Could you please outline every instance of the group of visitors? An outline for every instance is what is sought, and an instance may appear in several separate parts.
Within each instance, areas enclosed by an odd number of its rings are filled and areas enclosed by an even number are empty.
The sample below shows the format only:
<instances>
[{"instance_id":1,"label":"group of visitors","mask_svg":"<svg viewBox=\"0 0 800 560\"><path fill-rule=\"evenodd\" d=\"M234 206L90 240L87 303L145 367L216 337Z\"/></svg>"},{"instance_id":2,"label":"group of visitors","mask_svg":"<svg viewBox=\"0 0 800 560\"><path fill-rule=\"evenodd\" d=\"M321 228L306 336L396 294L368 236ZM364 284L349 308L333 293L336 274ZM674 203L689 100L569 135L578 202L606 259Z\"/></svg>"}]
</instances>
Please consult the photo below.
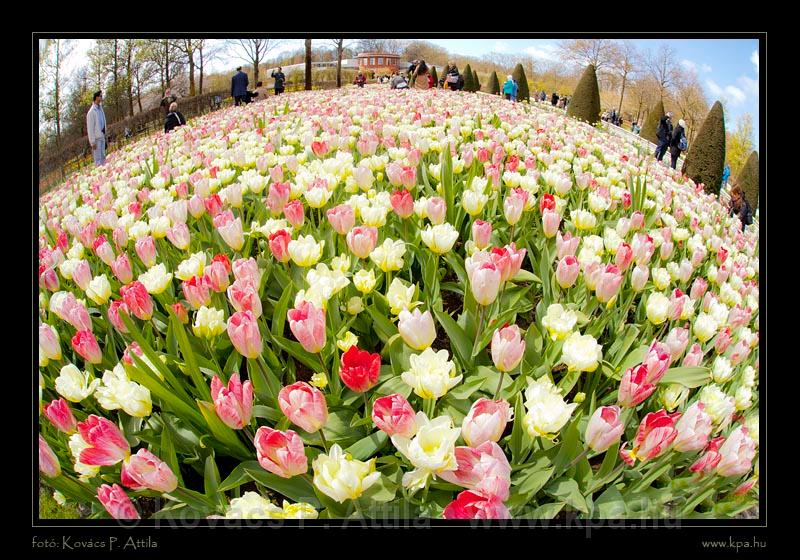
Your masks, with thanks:
<instances>
[{"instance_id":1,"label":"group of visitors","mask_svg":"<svg viewBox=\"0 0 800 560\"><path fill-rule=\"evenodd\" d=\"M516 102L519 89L519 85L514 79L512 75L507 75L507 81L503 84L502 92L506 100L511 100L512 102Z\"/></svg>"},{"instance_id":2,"label":"group of visitors","mask_svg":"<svg viewBox=\"0 0 800 560\"><path fill-rule=\"evenodd\" d=\"M670 110L660 119L656 134L658 141L655 153L656 160L662 161L668 147L669 148L671 157L671 168L676 169L678 159L682 153L688 149L688 140L685 133L685 129L686 125L683 119L679 119L677 127L673 127L671 119L673 114Z\"/></svg>"},{"instance_id":3,"label":"group of visitors","mask_svg":"<svg viewBox=\"0 0 800 560\"><path fill-rule=\"evenodd\" d=\"M237 73L231 78L231 95L234 99L235 105L248 104L252 102L254 98L265 92L261 81L256 83L256 90L252 91L248 90L249 79L246 73L242 71L242 67L237 67ZM279 95L285 91L285 84L286 78L280 66L270 74L274 81L273 87L275 95Z\"/></svg>"},{"instance_id":4,"label":"group of visitors","mask_svg":"<svg viewBox=\"0 0 800 560\"><path fill-rule=\"evenodd\" d=\"M624 122L620 112L619 114L615 108L610 111L605 111L601 116L601 120L608 122L617 126L622 127Z\"/></svg>"}]
</instances>

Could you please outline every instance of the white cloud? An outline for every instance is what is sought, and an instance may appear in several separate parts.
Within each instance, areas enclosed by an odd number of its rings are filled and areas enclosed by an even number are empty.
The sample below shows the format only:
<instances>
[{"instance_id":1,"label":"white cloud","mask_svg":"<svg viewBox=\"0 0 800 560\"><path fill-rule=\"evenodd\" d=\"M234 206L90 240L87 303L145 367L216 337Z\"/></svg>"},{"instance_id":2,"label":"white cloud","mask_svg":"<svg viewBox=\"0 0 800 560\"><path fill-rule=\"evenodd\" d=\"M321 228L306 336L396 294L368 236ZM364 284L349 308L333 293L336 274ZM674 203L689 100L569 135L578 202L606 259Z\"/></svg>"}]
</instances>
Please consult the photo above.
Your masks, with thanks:
<instances>
[{"instance_id":1,"label":"white cloud","mask_svg":"<svg viewBox=\"0 0 800 560\"><path fill-rule=\"evenodd\" d=\"M561 58L558 53L559 50L557 46L553 44L542 44L544 45L530 46L524 49L524 52L536 58L552 61L559 61Z\"/></svg>"},{"instance_id":2,"label":"white cloud","mask_svg":"<svg viewBox=\"0 0 800 560\"><path fill-rule=\"evenodd\" d=\"M742 87L742 88L747 94L757 98L759 95L759 79L752 79L747 76L742 75L738 78L738 82Z\"/></svg>"},{"instance_id":3,"label":"white cloud","mask_svg":"<svg viewBox=\"0 0 800 560\"><path fill-rule=\"evenodd\" d=\"M724 98L732 105L737 106L743 104L747 97L746 93L739 88L733 85L729 85L722 87L712 80L708 79L706 82L707 87L713 96Z\"/></svg>"},{"instance_id":4,"label":"white cloud","mask_svg":"<svg viewBox=\"0 0 800 560\"><path fill-rule=\"evenodd\" d=\"M494 52L503 53L509 52L510 49L509 44L501 41L497 41L494 45L493 50Z\"/></svg>"},{"instance_id":5,"label":"white cloud","mask_svg":"<svg viewBox=\"0 0 800 560\"><path fill-rule=\"evenodd\" d=\"M754 50L750 57L750 62L754 65L756 73L760 72L759 71L759 52L756 50Z\"/></svg>"},{"instance_id":6,"label":"white cloud","mask_svg":"<svg viewBox=\"0 0 800 560\"><path fill-rule=\"evenodd\" d=\"M697 73L700 71L704 73L709 73L712 71L712 67L705 63L699 64L693 61L686 59L684 59L679 62L684 68L691 72Z\"/></svg>"}]
</instances>

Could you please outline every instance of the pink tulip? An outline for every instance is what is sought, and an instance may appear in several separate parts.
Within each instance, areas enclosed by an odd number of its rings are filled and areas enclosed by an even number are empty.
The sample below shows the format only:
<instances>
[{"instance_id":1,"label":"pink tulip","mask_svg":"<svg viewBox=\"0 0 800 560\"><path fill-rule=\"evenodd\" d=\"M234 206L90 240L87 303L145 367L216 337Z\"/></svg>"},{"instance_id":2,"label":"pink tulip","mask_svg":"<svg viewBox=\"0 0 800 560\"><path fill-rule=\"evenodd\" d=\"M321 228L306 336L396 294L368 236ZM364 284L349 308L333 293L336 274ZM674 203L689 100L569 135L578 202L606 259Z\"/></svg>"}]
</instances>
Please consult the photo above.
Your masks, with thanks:
<instances>
[{"instance_id":1,"label":"pink tulip","mask_svg":"<svg viewBox=\"0 0 800 560\"><path fill-rule=\"evenodd\" d=\"M289 310L287 314L291 331L295 337L301 344L305 350L311 353L318 353L323 349L326 343L326 319L324 310L318 309L310 302L304 301L297 308Z\"/></svg>"},{"instance_id":2,"label":"pink tulip","mask_svg":"<svg viewBox=\"0 0 800 560\"><path fill-rule=\"evenodd\" d=\"M492 225L488 222L480 220L475 220L472 225L472 237L476 247L480 250L485 249L489 245L492 233Z\"/></svg>"},{"instance_id":3,"label":"pink tulip","mask_svg":"<svg viewBox=\"0 0 800 560\"><path fill-rule=\"evenodd\" d=\"M620 407L616 406L601 406L595 410L588 423L585 434L585 442L591 449L598 453L606 450L613 444L619 440L624 431L624 425L621 421Z\"/></svg>"},{"instance_id":4,"label":"pink tulip","mask_svg":"<svg viewBox=\"0 0 800 560\"><path fill-rule=\"evenodd\" d=\"M322 158L329 150L329 144L325 141L313 141L311 145L312 151L317 157Z\"/></svg>"},{"instance_id":5,"label":"pink tulip","mask_svg":"<svg viewBox=\"0 0 800 560\"><path fill-rule=\"evenodd\" d=\"M181 324L187 325L189 318L188 315L188 311L185 306L181 303L175 303L170 306L176 315Z\"/></svg>"},{"instance_id":6,"label":"pink tulip","mask_svg":"<svg viewBox=\"0 0 800 560\"><path fill-rule=\"evenodd\" d=\"M211 383L211 396L214 402L216 412L219 418L228 426L233 429L242 429L250 423L253 404L253 389L250 381L240 382L239 374L234 372L229 379L227 389L217 375L213 377Z\"/></svg>"},{"instance_id":7,"label":"pink tulip","mask_svg":"<svg viewBox=\"0 0 800 560\"><path fill-rule=\"evenodd\" d=\"M377 228L368 226L360 226L352 228L346 237L347 245L351 252L360 259L366 259L376 246L378 235Z\"/></svg>"},{"instance_id":8,"label":"pink tulip","mask_svg":"<svg viewBox=\"0 0 800 560\"><path fill-rule=\"evenodd\" d=\"M107 511L114 519L131 520L141 519L139 515L130 499L124 491L119 485L115 484L111 486L104 484L98 488L97 493L98 499Z\"/></svg>"},{"instance_id":9,"label":"pink tulip","mask_svg":"<svg viewBox=\"0 0 800 560\"><path fill-rule=\"evenodd\" d=\"M527 199L527 192L522 189L512 189L503 202L503 209L505 218L508 224L513 225L519 222ZM547 235L547 237L552 237L552 235ZM526 193L524 195L520 193Z\"/></svg>"},{"instance_id":10,"label":"pink tulip","mask_svg":"<svg viewBox=\"0 0 800 560\"><path fill-rule=\"evenodd\" d=\"M40 279L39 286L51 292L55 292L58 291L60 285L57 273L52 268L46 268L42 264L39 269Z\"/></svg>"},{"instance_id":11,"label":"pink tulip","mask_svg":"<svg viewBox=\"0 0 800 560\"><path fill-rule=\"evenodd\" d=\"M104 264L111 267L115 259L114 251L110 243L106 239L106 238L103 234L96 239L93 247L96 254Z\"/></svg>"},{"instance_id":12,"label":"pink tulip","mask_svg":"<svg viewBox=\"0 0 800 560\"><path fill-rule=\"evenodd\" d=\"M679 434L673 443L673 448L680 452L687 452L698 451L706 447L712 430L712 419L704 410L704 403L697 401L687 408L675 426Z\"/></svg>"},{"instance_id":13,"label":"pink tulip","mask_svg":"<svg viewBox=\"0 0 800 560\"><path fill-rule=\"evenodd\" d=\"M181 250L188 249L191 239L190 233L188 227L185 223L179 223L174 226L167 229L166 234L167 239L177 248Z\"/></svg>"},{"instance_id":14,"label":"pink tulip","mask_svg":"<svg viewBox=\"0 0 800 560\"><path fill-rule=\"evenodd\" d=\"M545 210L542 217L543 229L545 237L550 238L554 237L559 230L561 220L561 216L556 212L549 210Z\"/></svg>"},{"instance_id":15,"label":"pink tulip","mask_svg":"<svg viewBox=\"0 0 800 560\"><path fill-rule=\"evenodd\" d=\"M76 333L71 340L73 348L87 363L98 364L102 362L102 353L96 338L92 332L88 330L83 330Z\"/></svg>"},{"instance_id":16,"label":"pink tulip","mask_svg":"<svg viewBox=\"0 0 800 560\"><path fill-rule=\"evenodd\" d=\"M233 345L239 353L248 358L255 359L261 354L263 347L261 335L258 326L257 320L251 311L240 311L232 314L227 323L227 331L230 339Z\"/></svg>"},{"instance_id":17,"label":"pink tulip","mask_svg":"<svg viewBox=\"0 0 800 560\"><path fill-rule=\"evenodd\" d=\"M501 438L508 422L513 418L513 413L508 402L502 399L496 401L485 398L480 398L472 404L469 412L462 422L461 434L467 444L471 447L476 447L490 441L497 442Z\"/></svg>"},{"instance_id":18,"label":"pink tulip","mask_svg":"<svg viewBox=\"0 0 800 560\"><path fill-rule=\"evenodd\" d=\"M694 343L685 357L682 364L683 367L694 367L698 366L702 363L703 357L703 352L701 347L698 343Z\"/></svg>"},{"instance_id":19,"label":"pink tulip","mask_svg":"<svg viewBox=\"0 0 800 560\"><path fill-rule=\"evenodd\" d=\"M206 266L203 273L203 284L215 292L220 293L225 292L230 283L228 270L222 262L218 261L213 261L210 265Z\"/></svg>"},{"instance_id":20,"label":"pink tulip","mask_svg":"<svg viewBox=\"0 0 800 560\"><path fill-rule=\"evenodd\" d=\"M280 166L275 166L271 168L270 167L269 172L270 176L274 184L284 180L284 175L283 168Z\"/></svg>"},{"instance_id":21,"label":"pink tulip","mask_svg":"<svg viewBox=\"0 0 800 560\"><path fill-rule=\"evenodd\" d=\"M716 473L721 476L726 477L736 477L745 474L750 470L755 453L755 442L749 437L747 428L739 426L731 433L719 449L720 460L716 467Z\"/></svg>"},{"instance_id":22,"label":"pink tulip","mask_svg":"<svg viewBox=\"0 0 800 560\"><path fill-rule=\"evenodd\" d=\"M390 202L394 211L401 219L405 219L411 216L414 211L414 201L412 196L408 190L395 190L390 196Z\"/></svg>"},{"instance_id":23,"label":"pink tulip","mask_svg":"<svg viewBox=\"0 0 800 560\"><path fill-rule=\"evenodd\" d=\"M92 247L96 236L97 224L93 221L85 225L80 231L78 236L79 240L84 247Z\"/></svg>"},{"instance_id":24,"label":"pink tulip","mask_svg":"<svg viewBox=\"0 0 800 560\"><path fill-rule=\"evenodd\" d=\"M202 198L197 194L195 194L189 199L188 204L188 210L191 216L197 219L201 217L205 212L205 206Z\"/></svg>"},{"instance_id":25,"label":"pink tulip","mask_svg":"<svg viewBox=\"0 0 800 560\"><path fill-rule=\"evenodd\" d=\"M690 295L691 299L696 300L703 298L707 290L708 286L707 282L703 278L698 277L694 281L691 288Z\"/></svg>"},{"instance_id":26,"label":"pink tulip","mask_svg":"<svg viewBox=\"0 0 800 560\"><path fill-rule=\"evenodd\" d=\"M605 267L599 262L593 261L584 267L584 281L588 289L592 291L596 290L598 282Z\"/></svg>"},{"instance_id":27,"label":"pink tulip","mask_svg":"<svg viewBox=\"0 0 800 560\"><path fill-rule=\"evenodd\" d=\"M573 236L568 232L563 236L559 231L556 235L556 242L557 256L559 260L563 260L567 255L575 256L576 251L581 238Z\"/></svg>"},{"instance_id":28,"label":"pink tulip","mask_svg":"<svg viewBox=\"0 0 800 560\"><path fill-rule=\"evenodd\" d=\"M192 309L196 310L203 306L209 305L211 301L211 296L203 277L194 276L186 281L182 282L182 290L185 297Z\"/></svg>"},{"instance_id":29,"label":"pink tulip","mask_svg":"<svg viewBox=\"0 0 800 560\"><path fill-rule=\"evenodd\" d=\"M492 262L485 262L474 268L468 268L470 287L473 295L479 305L487 306L494 302L497 297L499 291L501 280L501 272Z\"/></svg>"},{"instance_id":30,"label":"pink tulip","mask_svg":"<svg viewBox=\"0 0 800 560\"><path fill-rule=\"evenodd\" d=\"M510 519L510 513L499 497L495 496L486 496L467 490L459 493L455 500L446 507L443 512L444 519Z\"/></svg>"},{"instance_id":31,"label":"pink tulip","mask_svg":"<svg viewBox=\"0 0 800 560\"><path fill-rule=\"evenodd\" d=\"M564 289L568 289L574 285L580 272L580 265L577 259L571 255L566 255L558 263L556 271L556 279L558 284Z\"/></svg>"},{"instance_id":32,"label":"pink tulip","mask_svg":"<svg viewBox=\"0 0 800 560\"><path fill-rule=\"evenodd\" d=\"M390 437L396 434L408 438L412 438L415 434L417 429L415 412L405 397L399 393L375 399L372 410L372 419L376 426Z\"/></svg>"},{"instance_id":33,"label":"pink tulip","mask_svg":"<svg viewBox=\"0 0 800 560\"><path fill-rule=\"evenodd\" d=\"M284 215L289 223L296 228L300 228L304 222L304 208L302 202L299 200L293 200L285 205L284 210L283 208Z\"/></svg>"},{"instance_id":34,"label":"pink tulip","mask_svg":"<svg viewBox=\"0 0 800 560\"><path fill-rule=\"evenodd\" d=\"M446 481L461 486L485 496L493 496L505 501L509 496L511 468L505 455L499 445L493 441L488 441L474 448L461 446L455 448L455 456L458 466L456 470L441 472L439 476Z\"/></svg>"},{"instance_id":35,"label":"pink tulip","mask_svg":"<svg viewBox=\"0 0 800 560\"><path fill-rule=\"evenodd\" d=\"M436 337L436 330L434 321L430 311L420 312L419 308L410 311L403 309L398 316L398 330L403 340L412 348L416 350L424 350L432 344Z\"/></svg>"},{"instance_id":36,"label":"pink tulip","mask_svg":"<svg viewBox=\"0 0 800 560\"><path fill-rule=\"evenodd\" d=\"M279 392L278 399L279 405L282 411L291 422L308 432L315 432L321 429L327 421L328 413L326 401L322 392L313 386L301 381L285 387Z\"/></svg>"},{"instance_id":37,"label":"pink tulip","mask_svg":"<svg viewBox=\"0 0 800 560\"><path fill-rule=\"evenodd\" d=\"M655 250L655 245L652 237L644 233L637 233L634 237L631 246L634 261L638 266L643 266L648 264Z\"/></svg>"},{"instance_id":38,"label":"pink tulip","mask_svg":"<svg viewBox=\"0 0 800 560\"><path fill-rule=\"evenodd\" d=\"M41 434L39 436L39 471L49 478L55 478L61 474L61 470L58 458L57 457Z\"/></svg>"},{"instance_id":39,"label":"pink tulip","mask_svg":"<svg viewBox=\"0 0 800 560\"><path fill-rule=\"evenodd\" d=\"M492 248L490 255L491 255L492 263L497 267L501 274L501 282L505 282L514 277L520 270L526 254L526 249L517 250L514 242L502 248Z\"/></svg>"},{"instance_id":40,"label":"pink tulip","mask_svg":"<svg viewBox=\"0 0 800 560\"><path fill-rule=\"evenodd\" d=\"M61 359L61 351L60 340L57 331L50 325L45 323L39 324L39 335L38 339L40 348L48 359L57 360Z\"/></svg>"},{"instance_id":41,"label":"pink tulip","mask_svg":"<svg viewBox=\"0 0 800 560\"><path fill-rule=\"evenodd\" d=\"M669 367L671 359L670 348L665 344L655 341L651 345L646 356L642 363L647 369L647 375L646 382L652 384L657 384L666 372Z\"/></svg>"},{"instance_id":42,"label":"pink tulip","mask_svg":"<svg viewBox=\"0 0 800 560\"><path fill-rule=\"evenodd\" d=\"M675 362L682 356L685 351L689 341L689 332L687 328L675 327L669 333L664 342L669 349L670 355L670 364Z\"/></svg>"},{"instance_id":43,"label":"pink tulip","mask_svg":"<svg viewBox=\"0 0 800 560\"><path fill-rule=\"evenodd\" d=\"M648 373L647 366L643 364L629 369L622 376L618 393L618 405L628 408L633 408L648 398L656 390L656 385L647 382Z\"/></svg>"},{"instance_id":44,"label":"pink tulip","mask_svg":"<svg viewBox=\"0 0 800 560\"><path fill-rule=\"evenodd\" d=\"M174 491L179 484L176 476L168 465L147 449L142 448L123 462L120 474L121 484L135 491L149 489L157 492L168 493Z\"/></svg>"},{"instance_id":45,"label":"pink tulip","mask_svg":"<svg viewBox=\"0 0 800 560\"><path fill-rule=\"evenodd\" d=\"M402 185L402 177L403 167L400 163L396 162L392 162L385 168L386 176L392 186L397 187Z\"/></svg>"},{"instance_id":46,"label":"pink tulip","mask_svg":"<svg viewBox=\"0 0 800 560\"><path fill-rule=\"evenodd\" d=\"M656 412L645 415L638 429L634 442L634 455L643 462L649 461L663 454L670 446L678 434L675 425L676 420L680 417L680 413L669 414L662 409Z\"/></svg>"},{"instance_id":47,"label":"pink tulip","mask_svg":"<svg viewBox=\"0 0 800 560\"><path fill-rule=\"evenodd\" d=\"M131 263L126 253L121 253L116 259L111 266L112 271L116 278L123 284L127 284L131 282L133 278Z\"/></svg>"},{"instance_id":48,"label":"pink tulip","mask_svg":"<svg viewBox=\"0 0 800 560\"><path fill-rule=\"evenodd\" d=\"M607 265L600 272L596 285L596 298L602 303L608 302L617 295L624 279L619 270L615 265Z\"/></svg>"},{"instance_id":49,"label":"pink tulip","mask_svg":"<svg viewBox=\"0 0 800 560\"><path fill-rule=\"evenodd\" d=\"M491 343L491 351L492 359L497 369L502 372L509 372L515 369L522 359L525 349L525 343L522 338L520 328L516 325L502 327L496 330L493 335Z\"/></svg>"},{"instance_id":50,"label":"pink tulip","mask_svg":"<svg viewBox=\"0 0 800 560\"><path fill-rule=\"evenodd\" d=\"M689 467L690 472L708 474L714 471L722 458L719 452L720 447L725 440L725 438L721 436L711 440L708 444L702 456Z\"/></svg>"},{"instance_id":51,"label":"pink tulip","mask_svg":"<svg viewBox=\"0 0 800 560\"><path fill-rule=\"evenodd\" d=\"M259 286L261 278L261 272L255 259L251 257L244 259L238 259L232 263L232 269L235 280L239 280L250 283L254 286Z\"/></svg>"},{"instance_id":52,"label":"pink tulip","mask_svg":"<svg viewBox=\"0 0 800 560\"><path fill-rule=\"evenodd\" d=\"M734 345L729 357L731 365L734 366L738 365L748 357L751 351L750 345L744 340L740 340Z\"/></svg>"},{"instance_id":53,"label":"pink tulip","mask_svg":"<svg viewBox=\"0 0 800 560\"><path fill-rule=\"evenodd\" d=\"M215 228L225 243L235 251L239 251L243 247L244 243L243 229L242 222L240 217L235 217L232 211L229 210L219 213L214 217L213 222Z\"/></svg>"},{"instance_id":54,"label":"pink tulip","mask_svg":"<svg viewBox=\"0 0 800 560\"><path fill-rule=\"evenodd\" d=\"M632 261L633 257L633 252L631 246L628 244L623 242L618 246L616 255L615 256L615 263L621 271L625 271L630 265Z\"/></svg>"},{"instance_id":55,"label":"pink tulip","mask_svg":"<svg viewBox=\"0 0 800 560\"><path fill-rule=\"evenodd\" d=\"M303 441L297 433L291 430L281 431L275 430L265 426L260 426L257 431L254 440L259 464L266 470L276 475L287 478L306 473L308 469L308 461L304 451Z\"/></svg>"},{"instance_id":56,"label":"pink tulip","mask_svg":"<svg viewBox=\"0 0 800 560\"><path fill-rule=\"evenodd\" d=\"M59 430L65 433L70 434L76 432L77 422L71 411L69 406L65 399L60 398L51 402L43 407L43 412L46 418Z\"/></svg>"},{"instance_id":57,"label":"pink tulip","mask_svg":"<svg viewBox=\"0 0 800 560\"><path fill-rule=\"evenodd\" d=\"M737 305L731 309L728 316L728 326L732 329L736 329L749 323L751 319L751 313L750 309L744 309L739 305Z\"/></svg>"},{"instance_id":58,"label":"pink tulip","mask_svg":"<svg viewBox=\"0 0 800 560\"><path fill-rule=\"evenodd\" d=\"M120 292L127 307L136 317L142 320L149 320L153 312L153 301L143 284L137 280L127 285L120 288Z\"/></svg>"},{"instance_id":59,"label":"pink tulip","mask_svg":"<svg viewBox=\"0 0 800 560\"><path fill-rule=\"evenodd\" d=\"M91 270L88 262L84 260L77 261L77 263L73 271L73 280L80 289L84 291L86 290L92 278Z\"/></svg>"},{"instance_id":60,"label":"pink tulip","mask_svg":"<svg viewBox=\"0 0 800 560\"><path fill-rule=\"evenodd\" d=\"M203 203L208 214L213 218L214 218L223 211L223 204L219 195L218 194L214 194L203 199Z\"/></svg>"},{"instance_id":61,"label":"pink tulip","mask_svg":"<svg viewBox=\"0 0 800 560\"><path fill-rule=\"evenodd\" d=\"M140 259L145 266L145 267L150 268L156 264L156 249L154 239L150 236L144 236L135 241L135 250Z\"/></svg>"},{"instance_id":62,"label":"pink tulip","mask_svg":"<svg viewBox=\"0 0 800 560\"><path fill-rule=\"evenodd\" d=\"M355 215L352 207L346 204L341 204L326 211L326 216L334 231L341 235L346 235L353 227L355 223Z\"/></svg>"},{"instance_id":63,"label":"pink tulip","mask_svg":"<svg viewBox=\"0 0 800 560\"><path fill-rule=\"evenodd\" d=\"M726 327L718 333L715 339L714 347L717 354L724 354L725 352L732 343L731 332L731 327Z\"/></svg>"},{"instance_id":64,"label":"pink tulip","mask_svg":"<svg viewBox=\"0 0 800 560\"><path fill-rule=\"evenodd\" d=\"M445 200L440 197L433 197L428 200L426 208L428 218L432 224L442 224L445 220L447 208Z\"/></svg>"},{"instance_id":65,"label":"pink tulip","mask_svg":"<svg viewBox=\"0 0 800 560\"><path fill-rule=\"evenodd\" d=\"M291 190L289 183L275 182L270 184L266 203L273 215L278 215L285 210L286 205L289 199Z\"/></svg>"},{"instance_id":66,"label":"pink tulip","mask_svg":"<svg viewBox=\"0 0 800 560\"><path fill-rule=\"evenodd\" d=\"M249 280L236 280L227 290L227 294L233 308L237 311L250 311L256 319L262 315L262 307L261 300L255 287Z\"/></svg>"},{"instance_id":67,"label":"pink tulip","mask_svg":"<svg viewBox=\"0 0 800 560\"><path fill-rule=\"evenodd\" d=\"M123 461L130 453L130 445L116 424L105 418L94 415L90 415L85 421L77 423L77 430L88 446L80 452L79 461L85 465L94 466L111 466Z\"/></svg>"},{"instance_id":68,"label":"pink tulip","mask_svg":"<svg viewBox=\"0 0 800 560\"><path fill-rule=\"evenodd\" d=\"M292 239L290 233L284 229L282 229L270 234L268 241L270 250L273 256L278 262L285 263L289 261L291 257L288 252L288 244Z\"/></svg>"}]
</instances>

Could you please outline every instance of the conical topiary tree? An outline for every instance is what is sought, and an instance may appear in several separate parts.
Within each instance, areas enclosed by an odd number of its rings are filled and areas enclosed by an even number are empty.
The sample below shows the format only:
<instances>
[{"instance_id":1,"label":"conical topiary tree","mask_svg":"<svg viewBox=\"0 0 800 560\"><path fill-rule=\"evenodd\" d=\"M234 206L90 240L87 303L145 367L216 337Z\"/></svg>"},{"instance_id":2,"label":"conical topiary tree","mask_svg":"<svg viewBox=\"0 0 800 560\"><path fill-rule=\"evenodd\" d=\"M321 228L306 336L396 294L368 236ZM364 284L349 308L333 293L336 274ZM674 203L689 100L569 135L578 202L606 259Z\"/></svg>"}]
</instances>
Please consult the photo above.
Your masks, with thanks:
<instances>
[{"instance_id":1,"label":"conical topiary tree","mask_svg":"<svg viewBox=\"0 0 800 560\"><path fill-rule=\"evenodd\" d=\"M430 73L433 79L434 85L433 87L438 87L438 77L435 66L430 66Z\"/></svg>"},{"instance_id":2,"label":"conical topiary tree","mask_svg":"<svg viewBox=\"0 0 800 560\"><path fill-rule=\"evenodd\" d=\"M463 73L464 83L463 90L469 92L473 91L473 76L471 67L468 63L464 68Z\"/></svg>"},{"instance_id":3,"label":"conical topiary tree","mask_svg":"<svg viewBox=\"0 0 800 560\"><path fill-rule=\"evenodd\" d=\"M518 63L513 70L512 75L513 79L517 82L518 88L517 101L530 100L529 88L523 65Z\"/></svg>"},{"instance_id":4,"label":"conical topiary tree","mask_svg":"<svg viewBox=\"0 0 800 560\"><path fill-rule=\"evenodd\" d=\"M648 115L640 131L639 135L643 138L655 144L658 144L656 133L660 120L665 114L663 103L663 101L659 100Z\"/></svg>"},{"instance_id":5,"label":"conical topiary tree","mask_svg":"<svg viewBox=\"0 0 800 560\"><path fill-rule=\"evenodd\" d=\"M720 189L725 159L725 149L726 143L723 107L720 102L716 101L703 122L688 152L681 171L696 183L703 183L707 192L718 194Z\"/></svg>"},{"instance_id":6,"label":"conical topiary tree","mask_svg":"<svg viewBox=\"0 0 800 560\"><path fill-rule=\"evenodd\" d=\"M596 73L594 65L589 64L583 73L575 89L567 109L567 116L592 124L599 122L601 108L599 90Z\"/></svg>"},{"instance_id":7,"label":"conical topiary tree","mask_svg":"<svg viewBox=\"0 0 800 560\"><path fill-rule=\"evenodd\" d=\"M496 71L493 71L491 75L489 80L488 89L489 93L494 94L500 94L500 89L499 80Z\"/></svg>"},{"instance_id":8,"label":"conical topiary tree","mask_svg":"<svg viewBox=\"0 0 800 560\"><path fill-rule=\"evenodd\" d=\"M473 70L473 92L476 92L481 90L481 84L478 76L477 71Z\"/></svg>"},{"instance_id":9,"label":"conical topiary tree","mask_svg":"<svg viewBox=\"0 0 800 560\"><path fill-rule=\"evenodd\" d=\"M750 204L753 211L758 207L759 195L759 160L757 151L752 151L745 164L740 171L736 179L736 183L741 187L745 194L746 198Z\"/></svg>"}]
</instances>

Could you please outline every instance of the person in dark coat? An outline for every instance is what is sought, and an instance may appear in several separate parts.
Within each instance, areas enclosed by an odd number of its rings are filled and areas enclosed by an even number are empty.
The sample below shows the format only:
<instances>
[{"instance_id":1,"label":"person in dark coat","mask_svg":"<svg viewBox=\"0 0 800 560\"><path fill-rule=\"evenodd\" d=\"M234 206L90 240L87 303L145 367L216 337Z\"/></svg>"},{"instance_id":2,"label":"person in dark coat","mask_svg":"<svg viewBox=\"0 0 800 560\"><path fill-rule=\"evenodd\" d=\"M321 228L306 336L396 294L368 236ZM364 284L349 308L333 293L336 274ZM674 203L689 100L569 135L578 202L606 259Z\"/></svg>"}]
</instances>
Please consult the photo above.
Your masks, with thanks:
<instances>
[{"instance_id":1,"label":"person in dark coat","mask_svg":"<svg viewBox=\"0 0 800 560\"><path fill-rule=\"evenodd\" d=\"M285 89L285 81L286 79L281 67L278 67L277 70L271 73L271 77L275 79L274 87L275 95L283 93Z\"/></svg>"},{"instance_id":2,"label":"person in dark coat","mask_svg":"<svg viewBox=\"0 0 800 560\"><path fill-rule=\"evenodd\" d=\"M363 88L366 83L366 76L362 73L364 72L359 72L354 81L354 84L361 88Z\"/></svg>"},{"instance_id":3,"label":"person in dark coat","mask_svg":"<svg viewBox=\"0 0 800 560\"><path fill-rule=\"evenodd\" d=\"M177 103L173 102L169 107L169 112L166 118L164 128L164 132L168 133L175 128L186 124L186 120L184 116L177 110Z\"/></svg>"},{"instance_id":4,"label":"person in dark coat","mask_svg":"<svg viewBox=\"0 0 800 560\"><path fill-rule=\"evenodd\" d=\"M685 137L685 120L680 119L677 127L675 127L674 131L669 144L671 157L671 165L672 169L676 169L677 162L682 152L681 143L682 138Z\"/></svg>"},{"instance_id":5,"label":"person in dark coat","mask_svg":"<svg viewBox=\"0 0 800 560\"><path fill-rule=\"evenodd\" d=\"M237 67L237 73L232 77L231 84L231 95L235 101L235 105L238 106L245 102L247 98L247 87L249 83L248 76L242 71L241 67Z\"/></svg>"},{"instance_id":6,"label":"person in dark coat","mask_svg":"<svg viewBox=\"0 0 800 560\"><path fill-rule=\"evenodd\" d=\"M658 142L655 153L656 160L662 161L663 158L671 141L673 130L673 126L671 121L672 113L668 111L660 120L657 128L656 135Z\"/></svg>"},{"instance_id":7,"label":"person in dark coat","mask_svg":"<svg viewBox=\"0 0 800 560\"><path fill-rule=\"evenodd\" d=\"M551 102L552 106L556 106L558 102L559 98L558 94L555 92L552 93Z\"/></svg>"},{"instance_id":8,"label":"person in dark coat","mask_svg":"<svg viewBox=\"0 0 800 560\"><path fill-rule=\"evenodd\" d=\"M165 93L159 105L164 109L165 115L169 112L169 108L172 103L177 101L177 96L172 93L169 87L165 92Z\"/></svg>"},{"instance_id":9,"label":"person in dark coat","mask_svg":"<svg viewBox=\"0 0 800 560\"><path fill-rule=\"evenodd\" d=\"M729 207L730 215L733 216L738 216L742 224L742 231L744 231L746 225L750 225L753 221L752 216L752 209L744 194L743 189L736 183L731 190L731 198Z\"/></svg>"}]
</instances>

